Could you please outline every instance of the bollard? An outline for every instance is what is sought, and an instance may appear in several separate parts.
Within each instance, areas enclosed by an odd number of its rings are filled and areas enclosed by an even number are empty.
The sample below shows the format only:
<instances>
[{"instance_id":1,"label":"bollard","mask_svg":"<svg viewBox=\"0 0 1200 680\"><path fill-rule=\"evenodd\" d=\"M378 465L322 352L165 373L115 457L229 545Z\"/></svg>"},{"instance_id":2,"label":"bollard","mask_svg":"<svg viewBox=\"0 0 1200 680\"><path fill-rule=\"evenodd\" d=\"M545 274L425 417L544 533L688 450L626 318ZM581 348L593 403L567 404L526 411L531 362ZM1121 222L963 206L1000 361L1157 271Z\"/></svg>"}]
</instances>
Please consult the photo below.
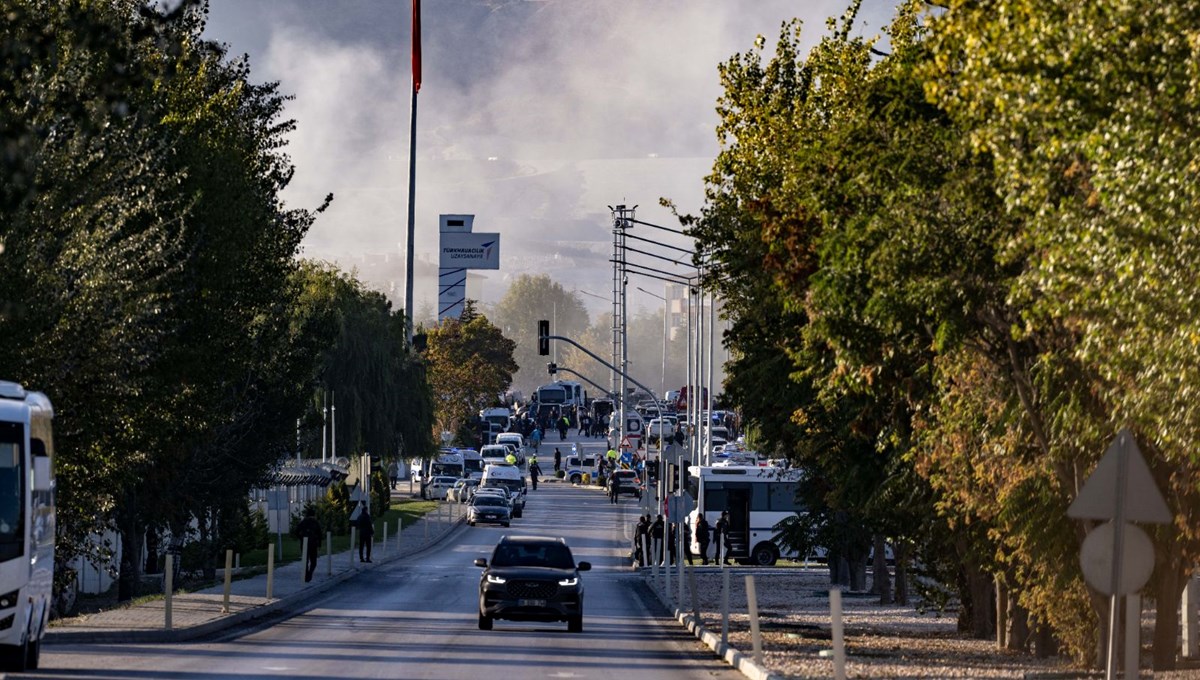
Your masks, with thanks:
<instances>
[{"instance_id":1,"label":"bollard","mask_svg":"<svg viewBox=\"0 0 1200 680\"><path fill-rule=\"evenodd\" d=\"M1189 576L1188 581L1182 596L1182 625L1183 641L1182 652L1183 656L1192 659L1200 655L1200 645L1198 645L1198 614L1200 587L1200 576L1194 573Z\"/></svg>"},{"instance_id":2,"label":"bollard","mask_svg":"<svg viewBox=\"0 0 1200 680\"><path fill-rule=\"evenodd\" d=\"M651 569L652 585L657 586L659 578L658 572L659 539L651 539L651 552L649 558Z\"/></svg>"},{"instance_id":3,"label":"bollard","mask_svg":"<svg viewBox=\"0 0 1200 680\"><path fill-rule=\"evenodd\" d=\"M267 551L268 555L267 566L267 575L266 598L269 602L272 598L273 592L274 565L275 559L274 546L268 545Z\"/></svg>"},{"instance_id":4,"label":"bollard","mask_svg":"<svg viewBox=\"0 0 1200 680\"><path fill-rule=\"evenodd\" d=\"M762 656L762 641L760 632L755 579L752 574L745 575L745 584L747 599L748 613L751 632L753 653L755 662L762 666L763 661Z\"/></svg>"},{"instance_id":5,"label":"bollard","mask_svg":"<svg viewBox=\"0 0 1200 680\"><path fill-rule=\"evenodd\" d=\"M230 600L233 553L232 549L227 549L226 554L224 574L223 602L222 609L222 613L228 613Z\"/></svg>"},{"instance_id":6,"label":"bollard","mask_svg":"<svg viewBox=\"0 0 1200 680\"><path fill-rule=\"evenodd\" d=\"M642 549L641 553L642 563L638 566L645 568L650 563L650 548L648 536L644 535L641 537Z\"/></svg>"},{"instance_id":7,"label":"bollard","mask_svg":"<svg viewBox=\"0 0 1200 680\"><path fill-rule=\"evenodd\" d=\"M1125 647L1125 662L1124 679L1129 680L1134 680L1139 677L1140 656L1141 610L1141 599L1139 594L1133 593L1125 596L1126 602Z\"/></svg>"},{"instance_id":8,"label":"bollard","mask_svg":"<svg viewBox=\"0 0 1200 680\"><path fill-rule=\"evenodd\" d=\"M333 567L332 552L332 532L328 530L326 539L327 551L327 576L331 576Z\"/></svg>"},{"instance_id":9,"label":"bollard","mask_svg":"<svg viewBox=\"0 0 1200 680\"><path fill-rule=\"evenodd\" d=\"M698 606L697 595L697 588L695 576L695 571L694 566L688 569L688 587L690 592L692 613L695 621L697 625L703 625Z\"/></svg>"},{"instance_id":10,"label":"bollard","mask_svg":"<svg viewBox=\"0 0 1200 680\"><path fill-rule=\"evenodd\" d=\"M429 538L429 525L430 523L427 515L422 518L424 527L424 542L428 544Z\"/></svg>"},{"instance_id":11,"label":"bollard","mask_svg":"<svg viewBox=\"0 0 1200 680\"><path fill-rule=\"evenodd\" d=\"M677 560L678 566L678 595L677 599L679 611L683 611L685 607L684 580L684 558L685 552L683 524L681 522L678 534Z\"/></svg>"},{"instance_id":12,"label":"bollard","mask_svg":"<svg viewBox=\"0 0 1200 680\"><path fill-rule=\"evenodd\" d=\"M354 559L355 545L357 537L357 531L356 527L351 527L350 544L349 556L350 564L350 568L354 569Z\"/></svg>"},{"instance_id":13,"label":"bollard","mask_svg":"<svg viewBox=\"0 0 1200 680\"><path fill-rule=\"evenodd\" d=\"M830 590L831 624L831 634L833 650L834 680L845 680L845 654L843 634L842 605L841 589Z\"/></svg>"},{"instance_id":14,"label":"bollard","mask_svg":"<svg viewBox=\"0 0 1200 680\"><path fill-rule=\"evenodd\" d=\"M306 580L308 566L307 561L309 538L306 536L301 539L301 551L300 555L301 567L300 573L302 582Z\"/></svg>"},{"instance_id":15,"label":"bollard","mask_svg":"<svg viewBox=\"0 0 1200 680\"><path fill-rule=\"evenodd\" d=\"M402 532L403 525L402 522L402 518L397 518L396 541L396 550L398 556L402 554L401 546Z\"/></svg>"},{"instance_id":16,"label":"bollard","mask_svg":"<svg viewBox=\"0 0 1200 680\"><path fill-rule=\"evenodd\" d=\"M234 568L240 570L240 553L236 553L234 559Z\"/></svg>"},{"instance_id":17,"label":"bollard","mask_svg":"<svg viewBox=\"0 0 1200 680\"><path fill-rule=\"evenodd\" d=\"M165 557L165 578L164 589L165 593L164 612L164 626L165 630L172 630L172 616L174 556L169 553Z\"/></svg>"},{"instance_id":18,"label":"bollard","mask_svg":"<svg viewBox=\"0 0 1200 680\"><path fill-rule=\"evenodd\" d=\"M722 562L721 570L722 578L721 609L722 614L721 637L723 646L728 646L729 622L729 601L730 579L730 570L725 568L724 559L726 553L724 544L721 552Z\"/></svg>"},{"instance_id":19,"label":"bollard","mask_svg":"<svg viewBox=\"0 0 1200 680\"><path fill-rule=\"evenodd\" d=\"M672 591L671 586L671 571L673 566L670 562L668 558L669 531L670 523L668 523L666 529L666 536L664 537L662 550L663 554L663 595L668 605L668 609L670 609Z\"/></svg>"},{"instance_id":20,"label":"bollard","mask_svg":"<svg viewBox=\"0 0 1200 680\"><path fill-rule=\"evenodd\" d=\"M387 557L388 534L388 526L386 520L382 524L382 534L381 555L382 559Z\"/></svg>"}]
</instances>

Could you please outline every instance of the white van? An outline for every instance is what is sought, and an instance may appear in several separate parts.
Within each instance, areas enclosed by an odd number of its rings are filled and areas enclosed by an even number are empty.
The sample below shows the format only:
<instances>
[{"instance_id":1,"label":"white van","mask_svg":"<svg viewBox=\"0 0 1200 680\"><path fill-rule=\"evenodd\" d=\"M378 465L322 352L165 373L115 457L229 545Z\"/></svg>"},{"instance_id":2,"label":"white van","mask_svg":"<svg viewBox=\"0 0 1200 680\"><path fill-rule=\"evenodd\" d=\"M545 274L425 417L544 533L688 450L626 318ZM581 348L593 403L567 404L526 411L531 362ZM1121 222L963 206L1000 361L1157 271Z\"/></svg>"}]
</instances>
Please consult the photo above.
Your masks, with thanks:
<instances>
[{"instance_id":1,"label":"white van","mask_svg":"<svg viewBox=\"0 0 1200 680\"><path fill-rule=\"evenodd\" d=\"M596 479L599 462L599 454L590 452L583 454L571 453L564 458L563 463L564 476L570 483L577 484L582 482L583 474L587 473L592 480Z\"/></svg>"},{"instance_id":2,"label":"white van","mask_svg":"<svg viewBox=\"0 0 1200 680\"><path fill-rule=\"evenodd\" d=\"M503 487L509 493L513 507L513 517L518 518L522 516L525 503L524 499L525 487L525 481L519 468L513 465L505 464L491 464L485 469L480 488L497 487Z\"/></svg>"},{"instance_id":3,"label":"white van","mask_svg":"<svg viewBox=\"0 0 1200 680\"><path fill-rule=\"evenodd\" d=\"M515 448L514 454L516 455L518 465L524 464L525 456L525 441L521 434L514 432L506 432L496 435L496 444L512 444Z\"/></svg>"},{"instance_id":4,"label":"white van","mask_svg":"<svg viewBox=\"0 0 1200 680\"><path fill-rule=\"evenodd\" d=\"M495 464L505 464L510 451L510 447L500 444L493 444L482 447L480 454L483 460L485 477L488 468Z\"/></svg>"}]
</instances>

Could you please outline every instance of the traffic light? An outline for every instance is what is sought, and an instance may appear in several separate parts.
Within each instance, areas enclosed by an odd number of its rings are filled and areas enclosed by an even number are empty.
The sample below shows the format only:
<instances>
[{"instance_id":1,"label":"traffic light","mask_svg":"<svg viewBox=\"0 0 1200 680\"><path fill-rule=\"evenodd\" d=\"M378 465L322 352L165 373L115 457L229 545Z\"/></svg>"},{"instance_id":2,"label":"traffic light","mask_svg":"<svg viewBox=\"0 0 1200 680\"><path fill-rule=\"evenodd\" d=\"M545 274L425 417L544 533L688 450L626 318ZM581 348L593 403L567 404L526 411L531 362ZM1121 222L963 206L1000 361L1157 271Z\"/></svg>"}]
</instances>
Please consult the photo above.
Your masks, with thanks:
<instances>
[{"instance_id":1,"label":"traffic light","mask_svg":"<svg viewBox=\"0 0 1200 680\"><path fill-rule=\"evenodd\" d=\"M538 320L538 351L540 356L547 356L550 354L549 345L549 337L550 333L548 320Z\"/></svg>"},{"instance_id":2,"label":"traffic light","mask_svg":"<svg viewBox=\"0 0 1200 680\"><path fill-rule=\"evenodd\" d=\"M557 371L557 367L556 363L551 362L547 364L548 372L551 376L555 375Z\"/></svg>"}]
</instances>

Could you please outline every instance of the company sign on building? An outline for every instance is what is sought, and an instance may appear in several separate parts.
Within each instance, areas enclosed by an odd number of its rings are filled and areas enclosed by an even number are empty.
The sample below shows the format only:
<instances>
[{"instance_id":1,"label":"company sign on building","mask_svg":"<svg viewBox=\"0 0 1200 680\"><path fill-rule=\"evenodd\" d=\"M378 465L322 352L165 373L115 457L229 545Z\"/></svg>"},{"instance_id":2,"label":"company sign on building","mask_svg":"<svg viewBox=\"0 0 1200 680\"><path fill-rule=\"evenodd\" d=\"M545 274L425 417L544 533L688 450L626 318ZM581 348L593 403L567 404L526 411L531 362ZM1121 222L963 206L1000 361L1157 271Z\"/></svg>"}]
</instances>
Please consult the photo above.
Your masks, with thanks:
<instances>
[{"instance_id":1,"label":"company sign on building","mask_svg":"<svg viewBox=\"0 0 1200 680\"><path fill-rule=\"evenodd\" d=\"M466 269L499 269L499 233L443 232L440 236L440 251L439 266L443 268Z\"/></svg>"}]
</instances>

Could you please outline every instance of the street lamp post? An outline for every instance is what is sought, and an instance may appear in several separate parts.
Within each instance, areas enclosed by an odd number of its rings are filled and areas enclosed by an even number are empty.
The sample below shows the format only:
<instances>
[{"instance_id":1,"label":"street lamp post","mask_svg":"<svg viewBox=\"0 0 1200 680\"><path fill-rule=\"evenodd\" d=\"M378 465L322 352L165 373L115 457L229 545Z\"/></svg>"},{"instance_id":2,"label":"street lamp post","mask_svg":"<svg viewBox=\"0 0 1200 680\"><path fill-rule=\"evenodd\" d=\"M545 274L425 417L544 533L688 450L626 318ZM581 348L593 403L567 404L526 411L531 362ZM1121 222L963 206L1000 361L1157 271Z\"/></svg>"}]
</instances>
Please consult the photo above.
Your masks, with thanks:
<instances>
[{"instance_id":1,"label":"street lamp post","mask_svg":"<svg viewBox=\"0 0 1200 680\"><path fill-rule=\"evenodd\" d=\"M665 398L665 376L667 361L668 310L668 301L666 297L658 295L641 287L636 289L651 296L664 301L664 322L663 337L662 374L660 382L660 397ZM662 415L660 412L660 419Z\"/></svg>"}]
</instances>

